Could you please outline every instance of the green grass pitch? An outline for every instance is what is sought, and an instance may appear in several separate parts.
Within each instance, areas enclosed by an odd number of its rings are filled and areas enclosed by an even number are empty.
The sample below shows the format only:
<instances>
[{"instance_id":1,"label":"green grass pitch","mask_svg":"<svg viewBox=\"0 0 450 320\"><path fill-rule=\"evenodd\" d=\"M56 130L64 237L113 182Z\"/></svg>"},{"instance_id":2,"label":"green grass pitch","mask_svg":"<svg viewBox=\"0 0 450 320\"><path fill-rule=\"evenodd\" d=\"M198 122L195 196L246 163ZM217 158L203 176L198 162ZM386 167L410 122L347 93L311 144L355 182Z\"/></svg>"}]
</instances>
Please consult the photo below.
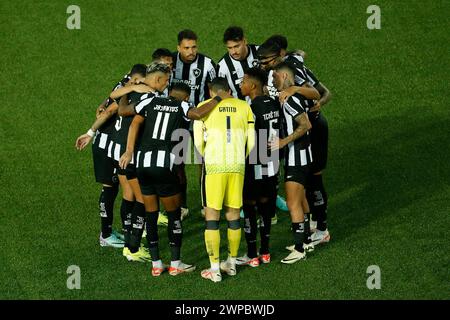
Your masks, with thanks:
<instances>
[{"instance_id":1,"label":"green grass pitch","mask_svg":"<svg viewBox=\"0 0 450 320\"><path fill-rule=\"evenodd\" d=\"M52 1L2 1L0 5L2 34L1 90L2 100L0 169L1 201L0 299L446 299L450 298L449 223L450 180L449 43L449 2L444 0L406 1L234 1ZM188 165L190 217L184 222L183 258L199 268L194 273L174 277L164 274L158 278L151 278L149 265L128 263L119 251L98 245L99 220L97 202L100 186L94 182L90 148L80 153L73 148L76 137L85 132L93 120L95 109L116 82L134 63L148 63L155 48L166 47L176 50L176 32L189 27L199 34L199 50L217 61L226 52L221 40L224 29L233 24L243 26L250 43L260 43L273 33L286 34L290 48L301 48L308 53L306 63L332 92L332 101L323 109L330 126L329 159L325 180L329 195L329 223L332 240L309 256L306 261L288 267L278 261L286 255L284 246L291 242L289 214L279 213L279 223L273 227L272 242L273 263L254 269L239 269L237 276L217 284L201 279L199 272L209 264L204 244L196 168ZM81 30L68 30L66 9L71 3L81 7ZM368 30L366 9L372 3L381 7L381 30ZM68 290L66 268L77 264L81 270L81 290ZM379 265L381 272L381 290L369 290L366 286L369 265ZM166 230L160 229L161 249L164 261L169 258ZM119 205L116 201L115 226L120 227ZM226 240L222 231L222 253L224 258ZM245 250L245 240L242 236L241 253Z\"/></svg>"}]
</instances>

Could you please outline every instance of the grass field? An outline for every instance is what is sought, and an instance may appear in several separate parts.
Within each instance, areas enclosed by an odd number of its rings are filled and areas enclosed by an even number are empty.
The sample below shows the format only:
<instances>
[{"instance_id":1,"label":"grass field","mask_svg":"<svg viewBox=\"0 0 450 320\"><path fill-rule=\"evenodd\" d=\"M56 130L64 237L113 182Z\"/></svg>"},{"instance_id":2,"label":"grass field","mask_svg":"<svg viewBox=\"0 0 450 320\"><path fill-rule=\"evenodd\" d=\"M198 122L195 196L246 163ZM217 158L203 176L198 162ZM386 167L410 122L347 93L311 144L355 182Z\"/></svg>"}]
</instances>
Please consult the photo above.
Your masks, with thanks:
<instances>
[{"instance_id":1,"label":"grass field","mask_svg":"<svg viewBox=\"0 0 450 320\"><path fill-rule=\"evenodd\" d=\"M446 1L266 1L96 1L73 1L0 1L2 35L1 90L3 97L1 124L1 201L0 299L450 299L450 237L448 230L450 223L449 77L450 65L450 3ZM286 255L284 245L291 243L290 222L287 213L279 213L279 223L273 228L272 243L273 263L254 269L240 269L234 278L225 277L220 285L201 279L199 273L208 263L203 240L203 222L199 212L199 193L196 168L188 165L190 217L186 220L183 253L185 260L197 264L198 272L173 278L166 274L157 279L150 276L149 265L127 263L119 251L98 246L99 220L97 202L100 187L94 181L90 148L80 153L73 148L76 137L87 130L94 118L95 109L116 82L134 63L148 63L153 50L158 47L176 48L176 35L182 28L191 28L199 34L199 49L217 62L225 50L221 40L223 32L230 24L242 25L250 42L260 43L273 33L286 34L291 48L301 48L309 54L306 63L332 92L333 98L324 111L330 126L330 151L325 180L329 195L329 225L332 241L314 252L305 262L287 266L278 261ZM66 9L72 3L81 7L81 30L68 30ZM366 8L377 3L381 9L381 30L368 30ZM366 267L377 264L381 270L381 290L368 290ZM68 290L66 268L77 264L81 270L81 290ZM168 262L169 254L165 229L160 234L163 260ZM119 210L120 201L116 201L115 226L120 227ZM241 252L247 247L242 236ZM226 242L222 231L223 255Z\"/></svg>"}]
</instances>

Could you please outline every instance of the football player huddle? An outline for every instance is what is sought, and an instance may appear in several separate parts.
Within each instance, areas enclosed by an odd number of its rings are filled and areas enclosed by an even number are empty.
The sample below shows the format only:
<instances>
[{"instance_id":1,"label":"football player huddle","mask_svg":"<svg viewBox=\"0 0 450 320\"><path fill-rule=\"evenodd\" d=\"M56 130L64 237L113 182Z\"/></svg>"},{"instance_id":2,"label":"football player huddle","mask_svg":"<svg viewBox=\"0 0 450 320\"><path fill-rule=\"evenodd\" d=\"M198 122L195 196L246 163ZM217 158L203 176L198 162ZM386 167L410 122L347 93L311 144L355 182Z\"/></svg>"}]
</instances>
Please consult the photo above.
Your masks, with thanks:
<instances>
[{"instance_id":1,"label":"football player huddle","mask_svg":"<svg viewBox=\"0 0 450 320\"><path fill-rule=\"evenodd\" d=\"M113 88L109 96L96 110L96 118L89 130L78 138L75 145L78 150L84 149L91 141L96 181L102 185L99 201L99 209L101 220L100 245L121 248L124 257L130 261L152 262L151 274L157 276L166 271L172 276L194 271L196 266L181 260L184 221L189 215L186 192L188 183L194 183L186 175L185 164L191 164L190 140L194 141L194 161L201 172L201 212L205 220L204 236L210 267L201 271L201 276L214 282L222 281L222 273L232 276L236 275L237 266L257 267L271 262L270 241L271 226L277 223L276 209L290 212L292 240L286 245L287 254L280 262L290 264L304 259L317 245L331 240L327 225L327 196L322 177L327 162L328 124L320 109L330 100L330 92L304 63L306 54L300 50L288 51L288 41L283 35L273 35L260 45L249 44L241 27L231 26L224 31L223 42L228 51L216 65L212 59L198 51L196 34L190 30L179 31L177 52L162 48L154 50L150 64L136 64ZM167 226L171 258L170 265L165 265L160 258L158 229ZM222 211L227 221L228 257L224 262L219 260L220 237L219 222ZM122 191L120 214L122 222L122 232L113 230L113 210L119 187ZM242 226L247 244L247 254L238 257ZM278 194L279 180L284 181L286 200ZM283 179L278 178L281 170L284 174ZM260 236L259 247L257 240L258 228ZM145 237L147 246L141 241Z\"/></svg>"}]
</instances>

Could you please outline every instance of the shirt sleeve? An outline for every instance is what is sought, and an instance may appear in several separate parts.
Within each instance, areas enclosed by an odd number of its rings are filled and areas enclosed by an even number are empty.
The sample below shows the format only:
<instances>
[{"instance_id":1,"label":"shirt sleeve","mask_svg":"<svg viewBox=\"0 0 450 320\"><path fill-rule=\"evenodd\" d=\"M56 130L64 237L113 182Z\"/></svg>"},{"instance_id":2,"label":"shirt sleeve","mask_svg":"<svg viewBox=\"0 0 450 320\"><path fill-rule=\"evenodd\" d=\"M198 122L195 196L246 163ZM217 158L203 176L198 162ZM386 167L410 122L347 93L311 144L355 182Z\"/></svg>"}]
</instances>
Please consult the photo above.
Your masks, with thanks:
<instances>
[{"instance_id":1,"label":"shirt sleeve","mask_svg":"<svg viewBox=\"0 0 450 320\"><path fill-rule=\"evenodd\" d=\"M295 96L291 96L283 105L284 110L291 116L295 119L298 116L305 112L305 106L303 102Z\"/></svg>"},{"instance_id":2,"label":"shirt sleeve","mask_svg":"<svg viewBox=\"0 0 450 320\"><path fill-rule=\"evenodd\" d=\"M151 96L151 97L145 99L141 101L134 107L136 114L138 114L142 116L145 116L145 112L144 111L146 106L150 104L153 101L154 97L155 96Z\"/></svg>"},{"instance_id":3,"label":"shirt sleeve","mask_svg":"<svg viewBox=\"0 0 450 320\"><path fill-rule=\"evenodd\" d=\"M190 119L188 117L188 113L191 108L193 108L193 105L187 102L183 101L182 103L181 101L181 106L184 118L186 119L184 120L190 121Z\"/></svg>"},{"instance_id":4,"label":"shirt sleeve","mask_svg":"<svg viewBox=\"0 0 450 320\"><path fill-rule=\"evenodd\" d=\"M311 70L305 67L306 74L308 79L308 81L312 86L316 87L320 82L319 80L314 74Z\"/></svg>"}]
</instances>

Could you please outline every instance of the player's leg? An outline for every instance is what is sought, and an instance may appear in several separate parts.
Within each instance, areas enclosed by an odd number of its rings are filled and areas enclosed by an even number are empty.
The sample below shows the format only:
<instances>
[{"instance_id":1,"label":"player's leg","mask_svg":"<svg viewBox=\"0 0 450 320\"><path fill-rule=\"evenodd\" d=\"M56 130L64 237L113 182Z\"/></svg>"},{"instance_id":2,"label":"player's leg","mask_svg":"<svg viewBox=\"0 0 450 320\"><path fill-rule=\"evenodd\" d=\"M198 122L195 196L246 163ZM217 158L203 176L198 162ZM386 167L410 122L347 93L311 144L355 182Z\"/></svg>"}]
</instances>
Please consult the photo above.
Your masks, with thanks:
<instances>
[{"instance_id":1,"label":"player's leg","mask_svg":"<svg viewBox=\"0 0 450 320\"><path fill-rule=\"evenodd\" d=\"M262 263L270 263L271 259L270 252L270 246L269 246L271 230L271 218L275 215L276 209L276 193L269 197L263 197L258 199L257 206L258 212L261 218L260 229L259 227L260 232L261 244L259 252L259 257Z\"/></svg>"},{"instance_id":2,"label":"player's leg","mask_svg":"<svg viewBox=\"0 0 450 320\"><path fill-rule=\"evenodd\" d=\"M310 217L310 210L308 202L306 198L306 189L305 191L305 195L302 200L302 206L304 214L304 219L305 231L304 242L303 246L306 252L312 252L314 249L314 244L312 243L311 236L310 224L310 220L309 215Z\"/></svg>"},{"instance_id":3,"label":"player's leg","mask_svg":"<svg viewBox=\"0 0 450 320\"><path fill-rule=\"evenodd\" d=\"M97 145L93 145L92 149L95 177L97 182L102 184L102 189L100 194L98 203L101 222L101 233L99 238L101 246L109 246L121 248L124 246L123 239L119 233L114 232L112 227L113 223L113 214L114 204L118 191L118 183L113 162L107 155L104 149L99 148Z\"/></svg>"},{"instance_id":4,"label":"player's leg","mask_svg":"<svg viewBox=\"0 0 450 320\"><path fill-rule=\"evenodd\" d=\"M226 173L227 180L223 203L224 203L225 215L228 222L227 236L228 238L228 259L220 265L221 269L229 275L236 275L236 259L238 254L241 237L240 212L240 208L242 207L242 199L244 180L244 175L236 173Z\"/></svg>"},{"instance_id":5,"label":"player's leg","mask_svg":"<svg viewBox=\"0 0 450 320\"><path fill-rule=\"evenodd\" d=\"M243 204L244 218L244 233L247 245L247 254L243 256L236 259L236 265L248 265L252 267L256 267L259 266L259 261L257 251L257 231L258 227L257 224L257 220L256 201L247 199L245 199Z\"/></svg>"},{"instance_id":6,"label":"player's leg","mask_svg":"<svg viewBox=\"0 0 450 320\"><path fill-rule=\"evenodd\" d=\"M146 235L150 254L152 262L152 276L158 276L165 270L165 266L164 266L160 257L159 247L158 224L157 224L159 213L159 199L156 194L156 190L150 185L145 185L147 186L142 186L142 191L146 194L143 197L146 213Z\"/></svg>"},{"instance_id":7,"label":"player's leg","mask_svg":"<svg viewBox=\"0 0 450 320\"><path fill-rule=\"evenodd\" d=\"M121 214L122 222L122 228L124 236L125 248L129 248L130 237L131 221L131 217L132 213L135 203L135 198L132 190L125 175L123 174L118 174L118 178L122 192Z\"/></svg>"},{"instance_id":8,"label":"player's leg","mask_svg":"<svg viewBox=\"0 0 450 320\"><path fill-rule=\"evenodd\" d=\"M144 228L146 213L143 197L139 183L136 175L127 174L128 182L136 198L136 202L132 212L131 223L130 242L129 249L132 254L138 251L141 245L142 236Z\"/></svg>"},{"instance_id":9,"label":"player's leg","mask_svg":"<svg viewBox=\"0 0 450 320\"><path fill-rule=\"evenodd\" d=\"M330 237L327 227L327 218L328 196L324 186L322 174L326 166L328 150L328 125L325 117L321 113L318 118L313 123L313 127L311 131L311 144L312 154L314 161L312 167L313 174L310 177L308 188L308 201L311 207L312 219L313 220L312 225L313 229L317 229L317 234L313 235L313 242L316 244L327 242L329 241Z\"/></svg>"},{"instance_id":10,"label":"player's leg","mask_svg":"<svg viewBox=\"0 0 450 320\"><path fill-rule=\"evenodd\" d=\"M185 170L185 165L186 164L182 163L177 167L178 180L179 178L180 193L179 198L180 196L181 217L182 220L188 216L189 212L189 210L187 204L187 180Z\"/></svg>"},{"instance_id":11,"label":"player's leg","mask_svg":"<svg viewBox=\"0 0 450 320\"><path fill-rule=\"evenodd\" d=\"M128 234L129 241L128 248L124 254L130 262L131 261L146 262L150 260L150 255L147 249L142 246L141 245L142 234L145 222L146 212L143 196L137 178L137 173L135 168L127 167L124 173L126 173L126 182L132 195L136 200L132 210L129 222L130 222Z\"/></svg>"},{"instance_id":12,"label":"player's leg","mask_svg":"<svg viewBox=\"0 0 450 320\"><path fill-rule=\"evenodd\" d=\"M252 167L249 167L245 174L243 193L243 201L244 223L244 232L247 245L247 254L243 256L236 259L236 265L248 265L252 267L256 267L259 266L259 261L257 251L257 244L256 240L258 227L257 226L256 197L257 186L252 172Z\"/></svg>"},{"instance_id":13,"label":"player's leg","mask_svg":"<svg viewBox=\"0 0 450 320\"><path fill-rule=\"evenodd\" d=\"M203 174L202 185L202 197L203 205L205 205L205 230L204 235L206 248L210 262L210 268L202 271L201 276L214 282L221 282L220 265L219 255L220 253L220 234L219 225L220 213L222 206L226 183L226 179L223 174Z\"/></svg>"},{"instance_id":14,"label":"player's leg","mask_svg":"<svg viewBox=\"0 0 450 320\"><path fill-rule=\"evenodd\" d=\"M305 237L304 216L303 207L302 203L305 196L305 191L303 185L296 181L286 181L285 184L287 203L290 213L292 224L292 231L294 243L294 248L288 256L280 261L283 263L290 264L298 261L307 257L304 251L303 245Z\"/></svg>"}]
</instances>

